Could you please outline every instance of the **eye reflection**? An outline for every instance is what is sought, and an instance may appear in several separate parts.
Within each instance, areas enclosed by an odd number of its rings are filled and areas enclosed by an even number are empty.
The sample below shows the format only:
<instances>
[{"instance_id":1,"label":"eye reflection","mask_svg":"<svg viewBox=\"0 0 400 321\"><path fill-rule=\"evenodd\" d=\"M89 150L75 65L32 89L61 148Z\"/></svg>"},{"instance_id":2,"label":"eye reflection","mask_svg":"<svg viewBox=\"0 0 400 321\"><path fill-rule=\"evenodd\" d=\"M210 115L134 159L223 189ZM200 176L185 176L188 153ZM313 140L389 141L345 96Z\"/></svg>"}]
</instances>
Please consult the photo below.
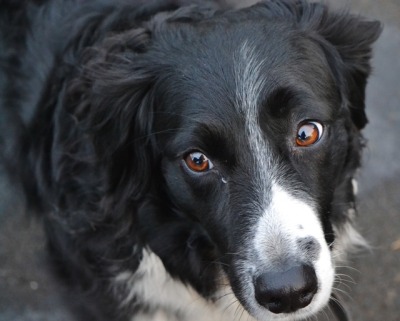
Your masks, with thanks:
<instances>
[{"instance_id":1,"label":"eye reflection","mask_svg":"<svg viewBox=\"0 0 400 321\"><path fill-rule=\"evenodd\" d=\"M319 122L313 121L307 121L300 124L297 133L296 142L297 146L302 147L307 147L312 145L318 142L320 139L322 135L323 131L323 127Z\"/></svg>"}]
</instances>

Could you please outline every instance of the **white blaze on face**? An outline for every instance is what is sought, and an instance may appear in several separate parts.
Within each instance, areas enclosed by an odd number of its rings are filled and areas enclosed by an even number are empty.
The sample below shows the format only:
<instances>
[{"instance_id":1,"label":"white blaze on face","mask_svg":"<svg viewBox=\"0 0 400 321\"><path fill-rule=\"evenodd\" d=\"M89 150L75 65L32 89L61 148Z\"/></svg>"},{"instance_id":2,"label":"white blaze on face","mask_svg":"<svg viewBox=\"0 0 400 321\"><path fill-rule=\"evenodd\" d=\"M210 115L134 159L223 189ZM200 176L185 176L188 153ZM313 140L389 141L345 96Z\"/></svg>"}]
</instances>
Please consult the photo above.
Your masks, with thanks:
<instances>
[{"instance_id":1,"label":"white blaze on face","mask_svg":"<svg viewBox=\"0 0 400 321\"><path fill-rule=\"evenodd\" d=\"M254 242L249 247L254 247L256 262L248 262L250 270L256 270L260 268L272 268L292 260L304 261L313 265L318 281L318 291L310 305L294 314L297 318L308 317L323 307L328 301L331 293L334 276L331 253L325 239L322 226L316 210L313 205L293 196L279 183L281 179L279 171L280 166L276 163L259 123L259 107L266 76L261 71L265 61L245 42L238 51L236 62L237 110L245 117L247 141L255 163L249 166L254 167L253 181L259 194L257 198L261 204L254 204L254 208L261 208L263 212L256 223ZM299 247L298 242L307 238L312 239L316 244L318 251L312 259L306 257L307 253ZM257 316L262 320L266 312L259 307L252 298L249 298ZM278 319L285 320L285 316L281 315ZM287 315L288 320L292 320L293 316ZM272 319L275 317L269 314ZM250 253L253 249L248 249Z\"/></svg>"},{"instance_id":2,"label":"white blaze on face","mask_svg":"<svg viewBox=\"0 0 400 321\"><path fill-rule=\"evenodd\" d=\"M246 41L244 42L238 52L236 60L236 107L239 113L243 115L245 119L245 123L246 133L250 149L254 158L255 165L259 169L253 172L254 182L258 190L266 196L268 189L264 183L271 179L271 175L268 169L272 168L272 160L269 156L268 149L259 124L259 106L262 91L265 85L265 77L262 76L262 68L265 61L257 56L255 52Z\"/></svg>"},{"instance_id":3,"label":"white blaze on face","mask_svg":"<svg viewBox=\"0 0 400 321\"><path fill-rule=\"evenodd\" d=\"M302 200L296 198L291 195L283 188L276 183L273 183L271 189L271 199L270 203L263 214L261 215L257 224L254 242L254 247L257 253L258 265L262 265L265 269L272 269L288 262L295 260L302 262L307 263L307 254L298 245L298 241L310 238L317 242L317 252L314 258L308 262L314 266L318 282L318 291L310 305L303 310L306 311L316 311L323 307L329 300L334 279L334 270L330 251L325 239L322 226L317 213L313 207Z\"/></svg>"}]
</instances>

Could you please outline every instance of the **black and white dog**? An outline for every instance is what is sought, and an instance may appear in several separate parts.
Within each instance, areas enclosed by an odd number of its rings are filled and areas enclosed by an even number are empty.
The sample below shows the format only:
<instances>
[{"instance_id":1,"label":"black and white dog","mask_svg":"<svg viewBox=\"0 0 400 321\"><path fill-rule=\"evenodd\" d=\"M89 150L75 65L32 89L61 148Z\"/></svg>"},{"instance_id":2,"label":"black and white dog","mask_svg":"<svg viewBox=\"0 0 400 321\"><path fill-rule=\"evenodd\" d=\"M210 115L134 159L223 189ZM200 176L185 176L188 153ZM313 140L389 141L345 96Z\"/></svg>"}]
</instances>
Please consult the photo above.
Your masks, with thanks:
<instances>
[{"instance_id":1,"label":"black and white dog","mask_svg":"<svg viewBox=\"0 0 400 321\"><path fill-rule=\"evenodd\" d=\"M335 280L335 265L347 248L363 240L352 227L354 216L355 172L359 165L363 141L360 131L367 121L364 111L365 88L370 69L371 46L380 33L380 25L346 13L335 13L322 4L311 4L301 0L270 0L242 10L229 9L208 1L170 0L14 1L3 0L0 5L0 69L2 150L10 171L21 179L30 205L43 219L51 253L58 272L74 292L73 308L82 320L170 320L197 321L272 320L302 320L314 315L329 302Z\"/></svg>"}]
</instances>

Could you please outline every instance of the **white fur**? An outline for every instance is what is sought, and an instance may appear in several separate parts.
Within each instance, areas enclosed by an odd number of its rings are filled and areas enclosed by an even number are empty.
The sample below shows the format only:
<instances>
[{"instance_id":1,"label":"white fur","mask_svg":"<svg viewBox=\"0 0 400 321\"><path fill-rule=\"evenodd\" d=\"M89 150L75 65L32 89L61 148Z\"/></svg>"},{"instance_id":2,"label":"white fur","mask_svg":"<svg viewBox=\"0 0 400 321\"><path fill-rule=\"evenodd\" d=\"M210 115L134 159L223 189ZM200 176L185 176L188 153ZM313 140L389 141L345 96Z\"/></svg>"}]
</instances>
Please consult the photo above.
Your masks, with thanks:
<instances>
[{"instance_id":1,"label":"white fur","mask_svg":"<svg viewBox=\"0 0 400 321\"><path fill-rule=\"evenodd\" d=\"M349 221L338 228L334 226L334 229L336 237L335 242L333 248L333 255L336 262L343 262L347 260L348 254L356 252L361 249L369 249L370 247L368 243L365 239L354 227L352 223L355 215L355 209L350 209L348 214L349 216Z\"/></svg>"},{"instance_id":2,"label":"white fur","mask_svg":"<svg viewBox=\"0 0 400 321\"><path fill-rule=\"evenodd\" d=\"M270 180L270 171L267 170L271 168L271 159L263 134L260 128L258 116L259 112L259 101L261 96L261 92L264 86L265 77L262 77L261 71L264 61L261 57L257 57L255 52L246 41L244 42L239 51L237 59L236 72L236 80L237 100L236 104L239 112L245 116L246 126L246 133L250 148L255 159L258 170L253 173L255 181L260 192L266 194L267 190L264 182Z\"/></svg>"},{"instance_id":3,"label":"white fur","mask_svg":"<svg viewBox=\"0 0 400 321\"><path fill-rule=\"evenodd\" d=\"M359 190L358 187L358 182L357 180L353 178L351 182L352 182L352 186L354 195L357 195Z\"/></svg>"},{"instance_id":4,"label":"white fur","mask_svg":"<svg viewBox=\"0 0 400 321\"><path fill-rule=\"evenodd\" d=\"M313 207L302 200L296 198L291 195L276 183L273 183L271 190L272 195L271 202L268 207L260 218L256 230L254 240L254 246L258 254L258 258L264 266L272 268L277 265L284 263L290 254L294 258L301 259L303 254L297 249L297 240L309 237L314 238L320 246L318 258L314 263L314 266L318 281L319 288L310 305L290 316L286 316L288 321L294 316L303 318L311 315L322 308L329 300L334 279L334 269L332 262L330 251L324 237L323 229L319 220L316 212ZM260 311L260 314L266 312Z\"/></svg>"},{"instance_id":5,"label":"white fur","mask_svg":"<svg viewBox=\"0 0 400 321\"><path fill-rule=\"evenodd\" d=\"M122 305L125 306L137 303L153 308L154 312L143 312L132 318L132 321L172 321L179 320L202 321L235 321L241 318L244 320L254 320L240 305L232 292L230 286L227 286L218 293L213 300L208 301L203 298L191 287L185 285L178 280L173 279L165 269L163 264L159 257L150 251L146 249L143 254L143 258L138 269L135 273L128 272L124 272L116 276L114 283L118 292L123 288L126 293Z\"/></svg>"}]
</instances>

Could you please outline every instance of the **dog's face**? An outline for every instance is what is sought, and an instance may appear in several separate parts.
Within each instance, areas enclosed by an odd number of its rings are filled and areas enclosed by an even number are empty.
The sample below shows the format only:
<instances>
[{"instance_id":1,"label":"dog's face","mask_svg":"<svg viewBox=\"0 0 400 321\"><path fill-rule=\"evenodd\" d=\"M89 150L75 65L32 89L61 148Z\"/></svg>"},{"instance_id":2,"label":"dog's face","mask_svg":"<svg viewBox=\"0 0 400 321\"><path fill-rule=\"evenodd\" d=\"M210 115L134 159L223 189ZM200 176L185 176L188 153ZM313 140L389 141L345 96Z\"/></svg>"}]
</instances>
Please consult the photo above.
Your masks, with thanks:
<instances>
[{"instance_id":1,"label":"dog's face","mask_svg":"<svg viewBox=\"0 0 400 321\"><path fill-rule=\"evenodd\" d=\"M334 276L334 270L330 248L334 238L329 216L335 188L341 180L349 147L349 133L345 126L351 126L349 113L341 105L341 98L335 86L335 81L322 49L313 42L274 24L252 22L230 27L222 44L217 44L220 34L211 31L201 37L194 35L193 48L184 55L169 58L176 61L167 80L160 85L164 93L160 101L160 114L154 114L157 123L156 132L162 133L162 163L168 194L179 211L199 223L211 238L237 297L250 312L262 320L270 313L287 315L308 316L325 304L329 299ZM243 35L252 34L251 40Z\"/></svg>"},{"instance_id":2,"label":"dog's face","mask_svg":"<svg viewBox=\"0 0 400 321\"><path fill-rule=\"evenodd\" d=\"M244 307L259 320L273 319L290 320L311 316L328 302L334 281L334 254L335 234L347 220L346 214L353 201L351 182L356 168L359 164L359 131L365 124L363 105L365 82L368 73L369 47L379 32L379 26L366 23L350 16L343 20L352 30L342 45L329 27L338 17L329 18L326 26L315 17L327 8L312 7L291 12L285 4L280 8L287 11L287 17L271 18L273 4L265 4L240 13L233 13L203 22L190 23L178 21L154 32L147 51L136 56L151 77L141 98L146 100L137 114L144 123L144 110L152 109L150 125L143 126L149 145L163 180L155 182L158 192L168 199L168 208L160 211L176 219L191 222L198 227L198 243L184 239L186 250L200 256L198 263L210 258L202 258L201 241L212 249L212 258L221 268L220 274L227 276L231 288ZM308 15L301 23L301 14ZM217 282L218 275L210 282Z\"/></svg>"}]
</instances>

